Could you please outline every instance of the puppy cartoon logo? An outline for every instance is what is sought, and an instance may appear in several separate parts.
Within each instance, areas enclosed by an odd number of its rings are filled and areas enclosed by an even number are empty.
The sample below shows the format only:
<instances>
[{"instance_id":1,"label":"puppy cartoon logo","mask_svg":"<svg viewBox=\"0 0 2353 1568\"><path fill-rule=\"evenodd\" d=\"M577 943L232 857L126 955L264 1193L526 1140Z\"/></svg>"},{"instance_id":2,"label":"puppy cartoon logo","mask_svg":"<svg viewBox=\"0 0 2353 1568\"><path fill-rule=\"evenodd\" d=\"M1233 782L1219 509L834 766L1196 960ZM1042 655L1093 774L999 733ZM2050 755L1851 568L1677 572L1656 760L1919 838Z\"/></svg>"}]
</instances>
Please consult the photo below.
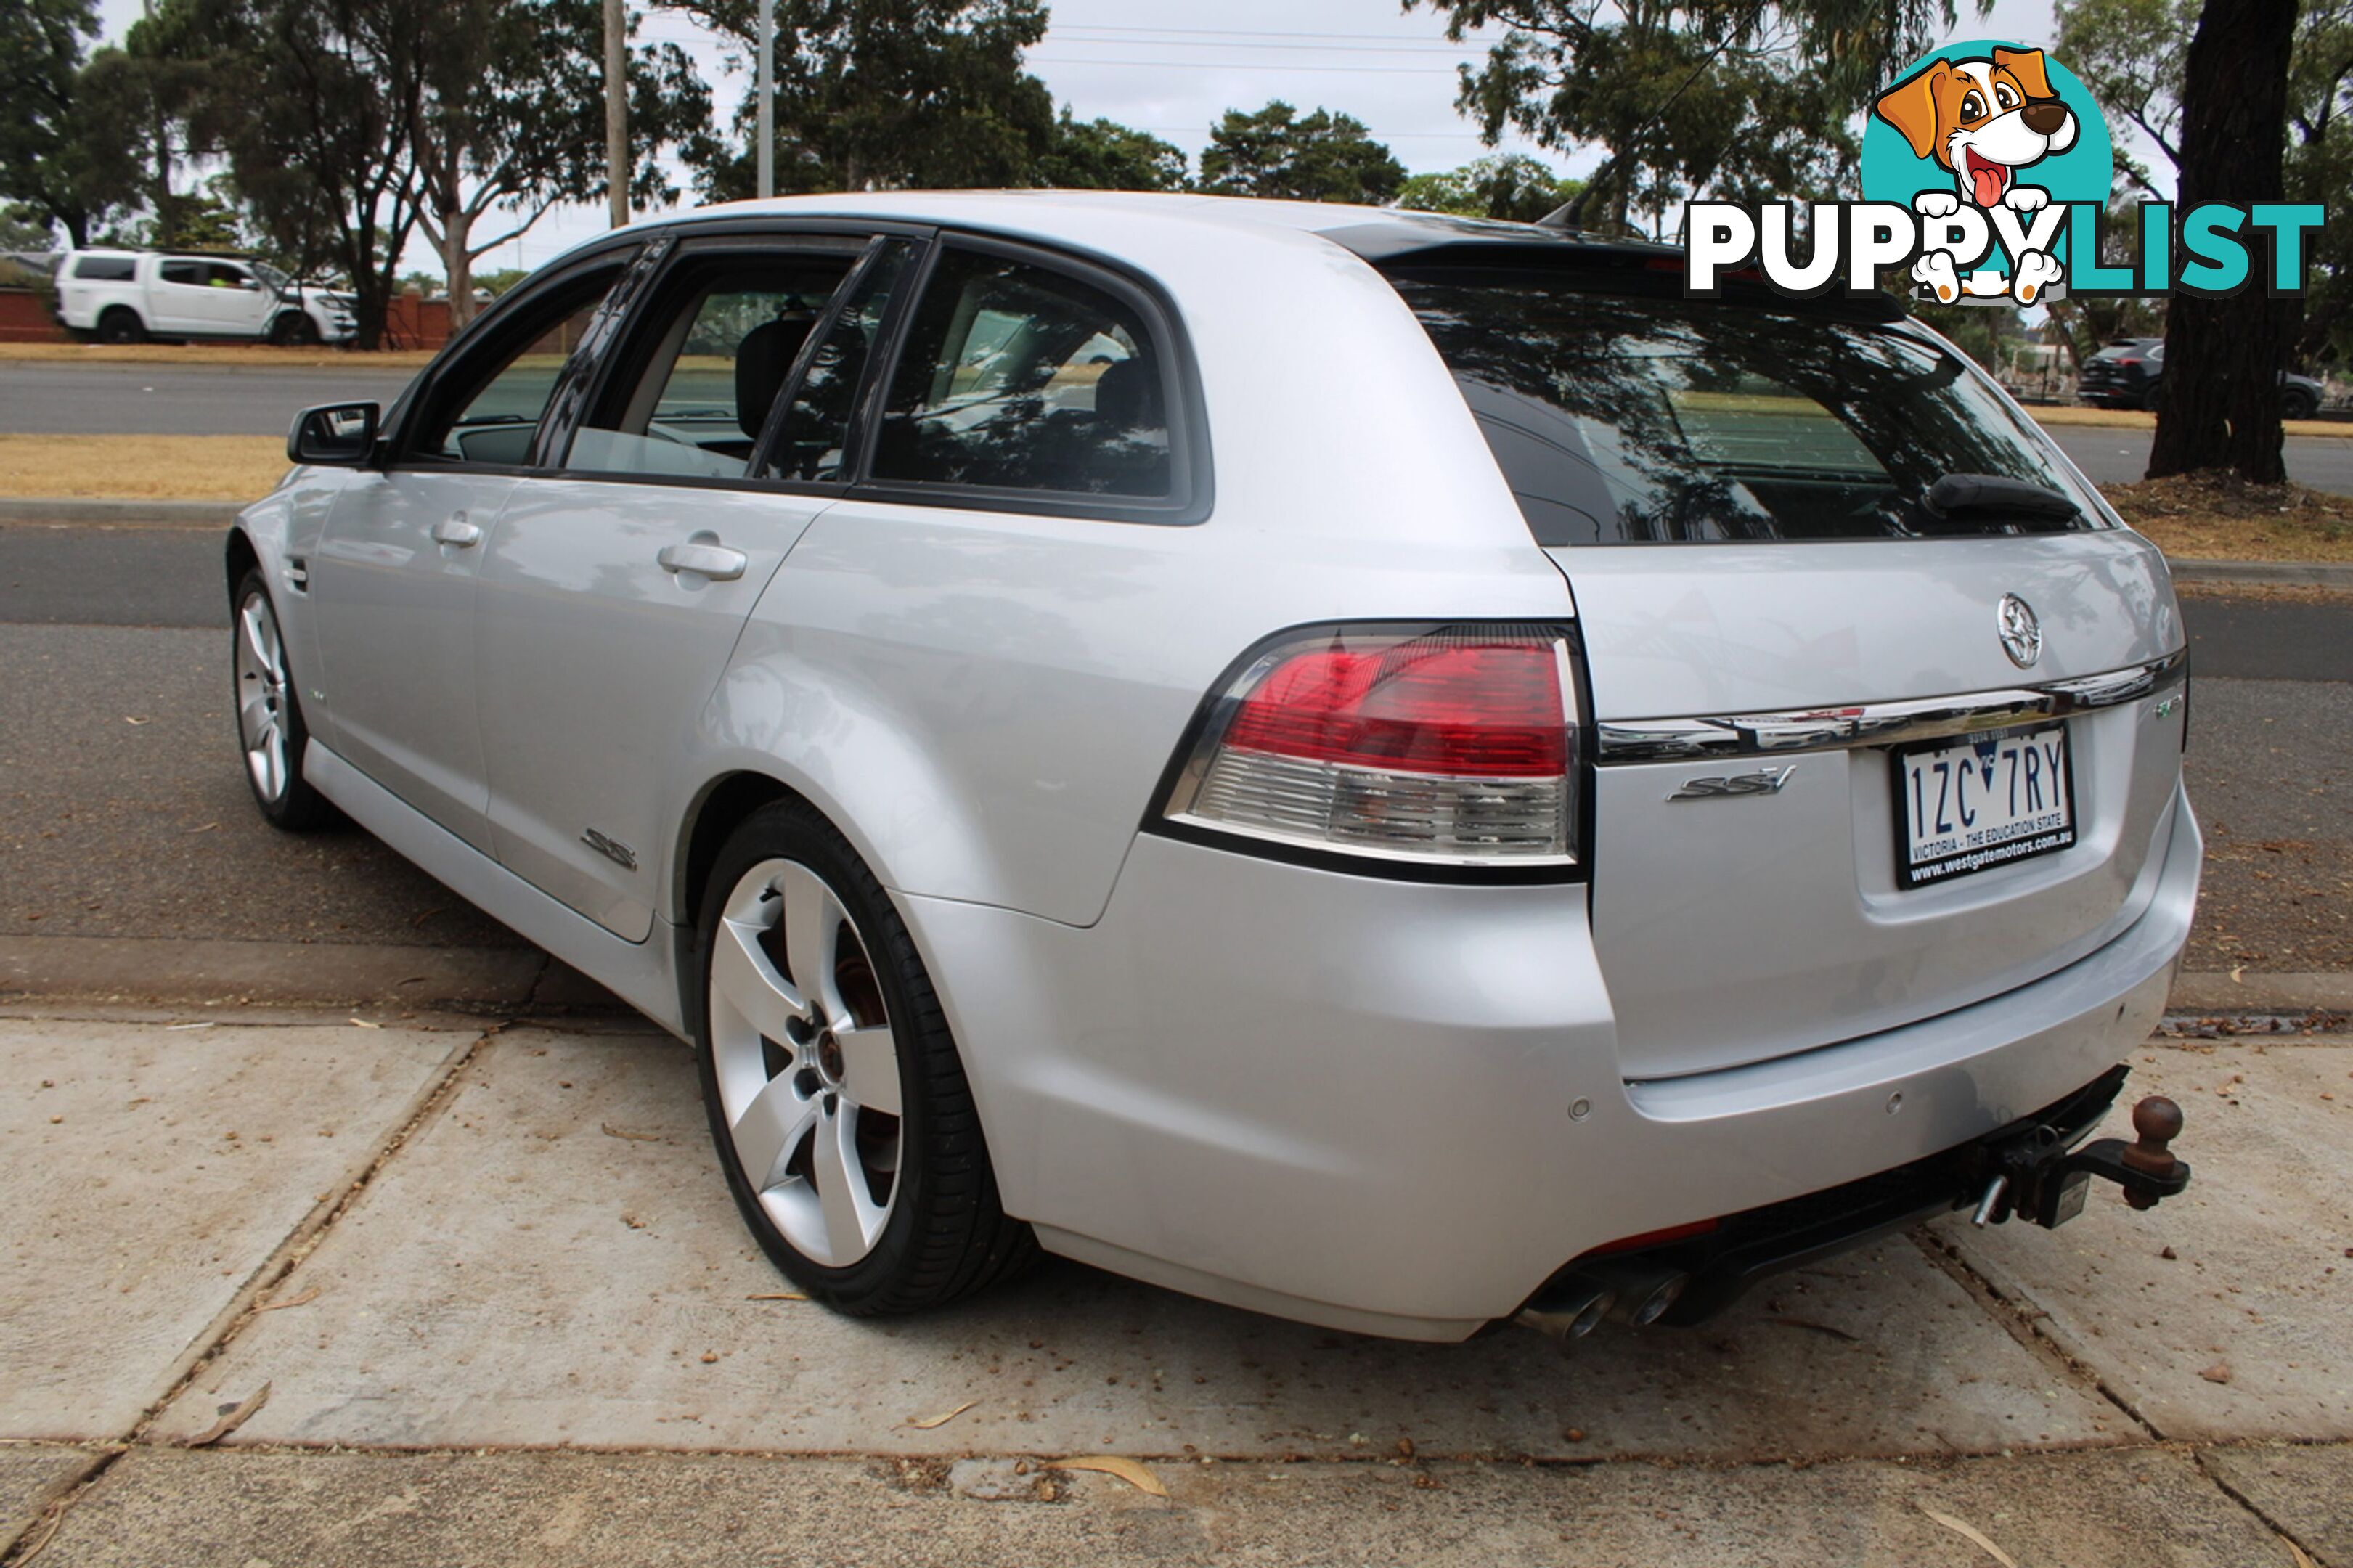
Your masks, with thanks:
<instances>
[{"instance_id":1,"label":"puppy cartoon logo","mask_svg":"<svg viewBox=\"0 0 2353 1568\"><path fill-rule=\"evenodd\" d=\"M2115 171L2113 145L2096 100L2063 63L2017 41L1978 40L1950 43L1914 64L1876 97L1862 129L1859 201L1693 200L1684 208L1685 295L1708 300L1755 283L1791 299L1874 296L1887 275L1907 273L1921 300L2033 306L2066 294L2085 298L2164 298L2178 289L2212 299L2260 285L2279 298L2305 291L2310 235L2326 225L2323 204L2213 200L2187 205L2145 200L2132 215L2109 210Z\"/></svg>"},{"instance_id":2,"label":"puppy cartoon logo","mask_svg":"<svg viewBox=\"0 0 2353 1568\"><path fill-rule=\"evenodd\" d=\"M2068 235L2053 205L2106 201L2113 163L2105 127L2079 81L2039 48L1983 41L1947 47L1897 80L1877 98L1865 133L1863 181L1867 199L1903 201L1947 243L1925 242L1909 270L1924 294L1946 304L1968 298L2032 303L2066 282ZM1963 243L1982 234L1998 244Z\"/></svg>"},{"instance_id":3,"label":"puppy cartoon logo","mask_svg":"<svg viewBox=\"0 0 2353 1568\"><path fill-rule=\"evenodd\" d=\"M1876 101L1875 112L1904 135L1917 157L1932 158L1955 175L1959 195L1989 209L2001 203L2021 212L2047 205L2049 191L2016 183L2018 172L2074 144L2078 129L2075 116L2051 89L2043 51L1996 47L1987 58L1939 59L1892 87Z\"/></svg>"}]
</instances>

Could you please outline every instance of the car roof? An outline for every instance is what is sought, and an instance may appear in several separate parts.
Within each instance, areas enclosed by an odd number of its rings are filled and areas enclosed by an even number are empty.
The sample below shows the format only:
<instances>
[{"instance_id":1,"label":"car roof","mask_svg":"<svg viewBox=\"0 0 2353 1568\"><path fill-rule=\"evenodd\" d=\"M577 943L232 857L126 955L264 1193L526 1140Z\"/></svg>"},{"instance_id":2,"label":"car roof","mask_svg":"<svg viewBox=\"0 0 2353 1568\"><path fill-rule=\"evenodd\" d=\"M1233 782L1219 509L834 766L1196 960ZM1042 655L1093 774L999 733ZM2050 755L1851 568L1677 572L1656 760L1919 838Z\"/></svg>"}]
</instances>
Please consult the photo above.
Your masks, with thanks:
<instances>
[{"instance_id":1,"label":"car roof","mask_svg":"<svg viewBox=\"0 0 2353 1568\"><path fill-rule=\"evenodd\" d=\"M1684 247L1542 224L1525 224L1355 205L1155 193L1045 190L832 193L727 204L656 216L618 232L647 234L764 218L823 218L899 222L955 228L1113 256L1150 268L1152 254L1230 247L1230 265L1242 276L1254 262L1243 252L1259 246L1335 245L1385 269L1599 268L1644 292L1670 292L1668 274L1681 274ZM1894 298L1791 300L1766 290L1761 280L1736 275L1726 282L1725 300L1875 322L1898 321L1905 312ZM612 237L599 237L581 248L604 245Z\"/></svg>"},{"instance_id":2,"label":"car roof","mask_svg":"<svg viewBox=\"0 0 2353 1568\"><path fill-rule=\"evenodd\" d=\"M1681 254L1680 247L1601 237L1570 228L1356 205L1167 193L1032 190L848 193L720 204L649 218L633 227L653 228L750 217L856 217L983 228L1042 239L1086 243L1101 233L1104 217L1119 216L1198 228L1317 235L1377 262L1419 251L1465 246L1531 245Z\"/></svg>"}]
</instances>

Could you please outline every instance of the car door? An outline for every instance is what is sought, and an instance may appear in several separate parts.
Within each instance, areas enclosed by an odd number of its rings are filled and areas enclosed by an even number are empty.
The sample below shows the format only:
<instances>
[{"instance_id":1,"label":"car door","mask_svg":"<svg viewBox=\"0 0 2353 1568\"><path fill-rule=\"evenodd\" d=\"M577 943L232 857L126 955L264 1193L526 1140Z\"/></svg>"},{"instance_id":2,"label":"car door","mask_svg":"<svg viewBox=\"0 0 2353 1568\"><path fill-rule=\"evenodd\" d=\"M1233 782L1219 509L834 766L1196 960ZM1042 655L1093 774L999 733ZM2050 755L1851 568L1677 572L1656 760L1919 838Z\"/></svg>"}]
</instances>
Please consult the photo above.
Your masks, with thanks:
<instances>
[{"instance_id":1,"label":"car door","mask_svg":"<svg viewBox=\"0 0 2353 1568\"><path fill-rule=\"evenodd\" d=\"M788 551L837 491L807 454L829 444L838 461L860 373L895 279L903 274L916 243L860 234L718 239L683 245L632 323L558 465L520 480L482 562L477 626L478 679L496 853L510 869L624 939L646 938L658 905L662 847L678 815L677 762L725 668L745 619ZM788 385L797 477L754 477L754 458Z\"/></svg>"},{"instance_id":2,"label":"car door","mask_svg":"<svg viewBox=\"0 0 2353 1568\"><path fill-rule=\"evenodd\" d=\"M199 264L202 289L190 302L206 333L227 336L259 336L262 329L262 315L268 302L257 275L243 263L214 259Z\"/></svg>"},{"instance_id":3,"label":"car door","mask_svg":"<svg viewBox=\"0 0 2353 1568\"><path fill-rule=\"evenodd\" d=\"M537 430L584 336L623 271L627 255L616 253L567 270L519 298L433 372L380 469L361 470L339 497L308 570L319 628L325 730L337 752L419 812L488 853L487 784L477 710L473 626L478 570L501 509L529 462Z\"/></svg>"},{"instance_id":4,"label":"car door","mask_svg":"<svg viewBox=\"0 0 2353 1568\"><path fill-rule=\"evenodd\" d=\"M203 258L167 257L156 261L148 297L150 311L149 330L161 334L209 331L207 311L209 308L206 263Z\"/></svg>"}]
</instances>

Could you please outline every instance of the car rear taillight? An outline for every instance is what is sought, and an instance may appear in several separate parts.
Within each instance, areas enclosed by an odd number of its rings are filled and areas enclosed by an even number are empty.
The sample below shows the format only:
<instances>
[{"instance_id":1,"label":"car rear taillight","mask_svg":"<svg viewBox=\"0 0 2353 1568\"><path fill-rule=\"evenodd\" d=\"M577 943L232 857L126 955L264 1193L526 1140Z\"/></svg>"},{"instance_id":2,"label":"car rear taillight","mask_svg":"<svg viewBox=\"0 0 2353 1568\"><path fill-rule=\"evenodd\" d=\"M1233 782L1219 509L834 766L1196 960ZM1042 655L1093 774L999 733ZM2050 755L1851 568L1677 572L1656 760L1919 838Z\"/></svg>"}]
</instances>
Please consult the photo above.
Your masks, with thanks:
<instances>
[{"instance_id":1,"label":"car rear taillight","mask_svg":"<svg viewBox=\"0 0 2353 1568\"><path fill-rule=\"evenodd\" d=\"M1214 699L1167 795L1163 821L1191 828L1356 857L1449 867L1571 868L1577 864L1578 700L1567 627L1464 624L1419 626L1344 626L1291 633L1250 655Z\"/></svg>"}]
</instances>

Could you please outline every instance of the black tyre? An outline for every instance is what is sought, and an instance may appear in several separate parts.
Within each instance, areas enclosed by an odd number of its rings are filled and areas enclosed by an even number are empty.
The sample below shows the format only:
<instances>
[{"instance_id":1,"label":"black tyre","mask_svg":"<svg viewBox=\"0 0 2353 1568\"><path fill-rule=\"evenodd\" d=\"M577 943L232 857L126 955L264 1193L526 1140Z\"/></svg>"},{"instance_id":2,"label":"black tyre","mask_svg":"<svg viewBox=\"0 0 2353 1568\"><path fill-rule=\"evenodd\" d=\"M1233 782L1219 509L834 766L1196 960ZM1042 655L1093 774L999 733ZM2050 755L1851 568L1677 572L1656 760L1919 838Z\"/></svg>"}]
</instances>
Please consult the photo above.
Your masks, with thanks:
<instances>
[{"instance_id":1,"label":"black tyre","mask_svg":"<svg viewBox=\"0 0 2353 1568\"><path fill-rule=\"evenodd\" d=\"M269 341L276 346L311 346L322 341L317 325L306 312L289 310L277 317L270 325Z\"/></svg>"},{"instance_id":2,"label":"black tyre","mask_svg":"<svg viewBox=\"0 0 2353 1568\"><path fill-rule=\"evenodd\" d=\"M259 810L272 825L288 831L303 831L335 821L340 814L302 776L301 766L308 734L295 683L290 675L284 640L263 574L257 568L244 574L233 599L232 649L233 707L247 779Z\"/></svg>"},{"instance_id":3,"label":"black tyre","mask_svg":"<svg viewBox=\"0 0 2353 1568\"><path fill-rule=\"evenodd\" d=\"M145 341L147 336L144 325L137 312L126 306L114 306L102 312L97 326L98 342L110 344L135 344Z\"/></svg>"},{"instance_id":4,"label":"black tyre","mask_svg":"<svg viewBox=\"0 0 2353 1568\"><path fill-rule=\"evenodd\" d=\"M2300 386L2290 385L2283 387L2280 395L2282 417L2285 419L2310 419L2318 412L2318 399L2309 389Z\"/></svg>"},{"instance_id":5,"label":"black tyre","mask_svg":"<svg viewBox=\"0 0 2353 1568\"><path fill-rule=\"evenodd\" d=\"M899 1315L939 1306L1009 1276L1036 1255L1029 1227L1004 1215L969 1086L930 979L886 892L841 836L811 807L795 800L765 805L738 826L718 856L698 920L695 1025L704 1099L722 1165L744 1220L777 1268L815 1300L852 1316Z\"/></svg>"}]
</instances>

